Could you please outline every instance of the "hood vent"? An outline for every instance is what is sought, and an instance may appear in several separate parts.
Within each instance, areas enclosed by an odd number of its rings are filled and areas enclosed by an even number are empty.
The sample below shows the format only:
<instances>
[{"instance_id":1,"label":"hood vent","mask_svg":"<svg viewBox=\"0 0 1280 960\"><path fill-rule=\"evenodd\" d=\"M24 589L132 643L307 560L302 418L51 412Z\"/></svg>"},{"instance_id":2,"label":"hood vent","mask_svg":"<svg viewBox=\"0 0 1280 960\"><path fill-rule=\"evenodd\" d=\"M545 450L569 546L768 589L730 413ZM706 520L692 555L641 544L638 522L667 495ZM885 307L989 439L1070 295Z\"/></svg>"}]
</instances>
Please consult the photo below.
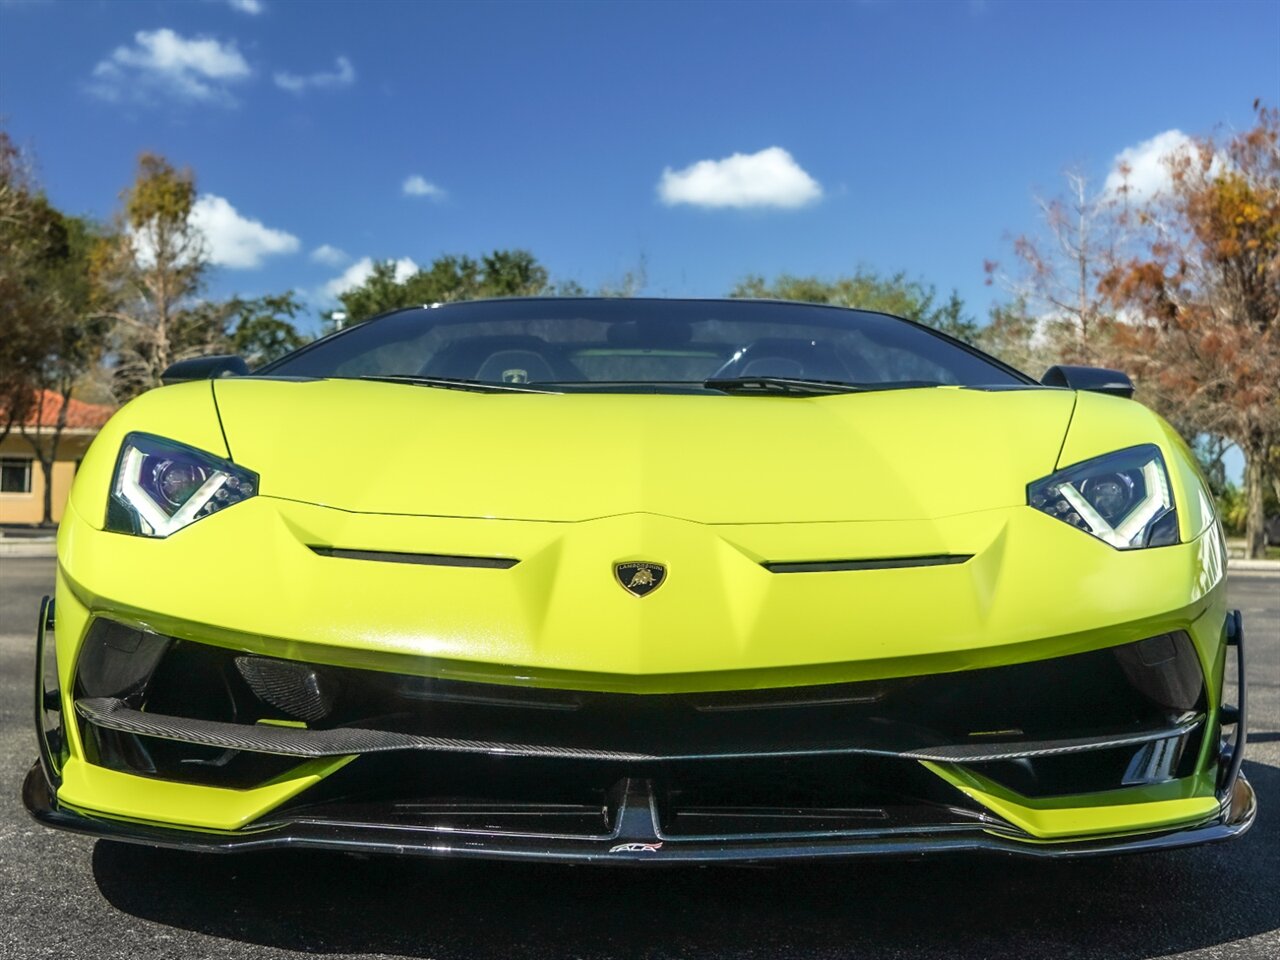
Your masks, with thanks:
<instances>
[{"instance_id":1,"label":"hood vent","mask_svg":"<svg viewBox=\"0 0 1280 960\"><path fill-rule=\"evenodd\" d=\"M798 573L872 570L938 566L960 564L972 559L972 555L960 555L945 554L921 556L872 559L857 559L789 562L765 562L761 564L772 573Z\"/></svg>"},{"instance_id":2,"label":"hood vent","mask_svg":"<svg viewBox=\"0 0 1280 960\"><path fill-rule=\"evenodd\" d=\"M321 556L343 559L442 566L507 569L519 563L518 559L511 558L385 551L349 549L311 545L309 549Z\"/></svg>"}]
</instances>

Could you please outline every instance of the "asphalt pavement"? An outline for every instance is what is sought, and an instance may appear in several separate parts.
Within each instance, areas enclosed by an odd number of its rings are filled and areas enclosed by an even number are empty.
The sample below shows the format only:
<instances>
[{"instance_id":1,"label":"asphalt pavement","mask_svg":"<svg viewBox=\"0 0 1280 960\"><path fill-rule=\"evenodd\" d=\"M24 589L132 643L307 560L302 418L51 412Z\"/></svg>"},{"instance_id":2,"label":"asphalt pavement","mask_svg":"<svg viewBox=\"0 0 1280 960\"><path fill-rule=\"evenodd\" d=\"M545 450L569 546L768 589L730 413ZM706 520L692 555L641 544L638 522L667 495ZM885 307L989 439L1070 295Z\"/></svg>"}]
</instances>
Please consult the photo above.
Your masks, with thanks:
<instances>
[{"instance_id":1,"label":"asphalt pavement","mask_svg":"<svg viewBox=\"0 0 1280 960\"><path fill-rule=\"evenodd\" d=\"M1244 769L1260 796L1261 811L1251 833L1228 844L1105 860L1040 863L987 857L754 868L694 868L643 870L358 858L317 853L206 857L90 840L41 828L26 815L19 798L20 783L34 758L30 697L32 636L39 597L52 589L53 559L0 558L0 958L275 958L309 953L337 957L411 957L438 960L648 958L977 958L1267 958L1280 957L1280 575L1232 573L1230 600L1245 613L1250 653L1250 742Z\"/></svg>"}]
</instances>

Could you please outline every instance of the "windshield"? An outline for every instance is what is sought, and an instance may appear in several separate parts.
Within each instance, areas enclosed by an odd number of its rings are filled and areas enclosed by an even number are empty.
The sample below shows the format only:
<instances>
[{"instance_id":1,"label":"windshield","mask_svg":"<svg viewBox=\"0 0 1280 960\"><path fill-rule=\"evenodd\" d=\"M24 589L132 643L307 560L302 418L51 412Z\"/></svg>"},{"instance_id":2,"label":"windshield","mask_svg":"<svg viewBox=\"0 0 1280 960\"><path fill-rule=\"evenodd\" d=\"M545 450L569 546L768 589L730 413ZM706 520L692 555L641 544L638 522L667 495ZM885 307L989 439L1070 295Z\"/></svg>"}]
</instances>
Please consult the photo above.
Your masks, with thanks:
<instances>
[{"instance_id":1,"label":"windshield","mask_svg":"<svg viewBox=\"0 0 1280 960\"><path fill-rule=\"evenodd\" d=\"M406 309L354 326L287 356L260 371L263 375L333 378L395 378L538 386L583 390L723 389L726 382L811 381L876 388L934 385L988 386L1025 384L1031 381L987 356L917 325L882 314L815 305L743 300L701 300L538 298L465 302Z\"/></svg>"}]
</instances>

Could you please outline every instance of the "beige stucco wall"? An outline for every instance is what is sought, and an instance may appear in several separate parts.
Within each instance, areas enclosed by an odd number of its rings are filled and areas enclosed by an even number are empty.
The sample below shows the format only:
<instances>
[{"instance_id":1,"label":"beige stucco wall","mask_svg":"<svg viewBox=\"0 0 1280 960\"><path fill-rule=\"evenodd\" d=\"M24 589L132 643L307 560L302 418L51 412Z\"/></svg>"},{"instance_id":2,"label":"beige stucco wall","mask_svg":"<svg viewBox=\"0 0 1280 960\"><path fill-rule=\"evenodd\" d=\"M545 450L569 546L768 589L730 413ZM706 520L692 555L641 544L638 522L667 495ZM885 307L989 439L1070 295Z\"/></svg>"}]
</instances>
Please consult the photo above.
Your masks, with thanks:
<instances>
[{"instance_id":1,"label":"beige stucco wall","mask_svg":"<svg viewBox=\"0 0 1280 960\"><path fill-rule=\"evenodd\" d=\"M0 443L0 456L7 458L14 457L32 460L31 492L25 494L0 493L0 523L40 523L43 517L44 475L30 443L15 432ZM52 509L54 522L60 520L76 469L76 462L82 457L92 438L92 434L65 434L60 442L57 457L53 469Z\"/></svg>"}]
</instances>

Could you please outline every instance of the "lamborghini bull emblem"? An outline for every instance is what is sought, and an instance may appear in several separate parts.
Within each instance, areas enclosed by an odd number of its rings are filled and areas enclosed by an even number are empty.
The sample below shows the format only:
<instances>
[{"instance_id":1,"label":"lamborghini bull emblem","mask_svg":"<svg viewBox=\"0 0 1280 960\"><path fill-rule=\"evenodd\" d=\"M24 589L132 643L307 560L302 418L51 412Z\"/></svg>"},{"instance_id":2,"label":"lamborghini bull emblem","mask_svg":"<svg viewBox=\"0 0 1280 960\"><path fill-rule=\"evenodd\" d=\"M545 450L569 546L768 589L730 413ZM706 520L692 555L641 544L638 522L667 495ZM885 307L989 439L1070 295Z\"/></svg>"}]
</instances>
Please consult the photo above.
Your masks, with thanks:
<instances>
[{"instance_id":1,"label":"lamborghini bull emblem","mask_svg":"<svg viewBox=\"0 0 1280 960\"><path fill-rule=\"evenodd\" d=\"M666 567L662 564L644 561L631 562L615 563L614 568L615 576L622 587L634 596L643 597L654 591L666 580Z\"/></svg>"}]
</instances>

